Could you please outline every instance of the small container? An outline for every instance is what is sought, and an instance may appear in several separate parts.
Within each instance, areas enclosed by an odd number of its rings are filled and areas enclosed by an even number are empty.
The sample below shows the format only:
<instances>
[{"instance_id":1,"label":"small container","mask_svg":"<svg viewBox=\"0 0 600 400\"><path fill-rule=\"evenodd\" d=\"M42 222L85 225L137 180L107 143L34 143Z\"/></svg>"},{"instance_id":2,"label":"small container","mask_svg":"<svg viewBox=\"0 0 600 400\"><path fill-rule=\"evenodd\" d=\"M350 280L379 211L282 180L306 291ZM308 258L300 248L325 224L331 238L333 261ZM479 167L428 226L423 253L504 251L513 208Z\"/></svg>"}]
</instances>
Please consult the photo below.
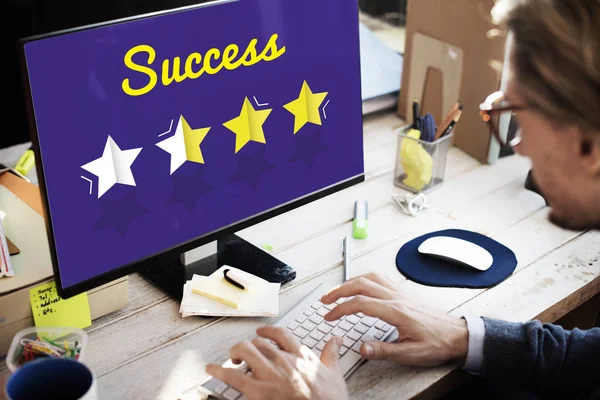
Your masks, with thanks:
<instances>
[{"instance_id":1,"label":"small container","mask_svg":"<svg viewBox=\"0 0 600 400\"><path fill-rule=\"evenodd\" d=\"M6 362L9 369L14 372L27 362L46 357L67 358L83 361L88 341L88 336L83 330L72 327L30 327L20 331L14 336L6 358Z\"/></svg>"},{"instance_id":2,"label":"small container","mask_svg":"<svg viewBox=\"0 0 600 400\"><path fill-rule=\"evenodd\" d=\"M453 132L433 142L428 142L409 136L411 126L405 126L398 129L396 132L398 136L397 151L394 180L394 184L399 187L414 193L422 193L427 192L436 187L444 181L445 174L447 154L453 139Z\"/></svg>"}]
</instances>

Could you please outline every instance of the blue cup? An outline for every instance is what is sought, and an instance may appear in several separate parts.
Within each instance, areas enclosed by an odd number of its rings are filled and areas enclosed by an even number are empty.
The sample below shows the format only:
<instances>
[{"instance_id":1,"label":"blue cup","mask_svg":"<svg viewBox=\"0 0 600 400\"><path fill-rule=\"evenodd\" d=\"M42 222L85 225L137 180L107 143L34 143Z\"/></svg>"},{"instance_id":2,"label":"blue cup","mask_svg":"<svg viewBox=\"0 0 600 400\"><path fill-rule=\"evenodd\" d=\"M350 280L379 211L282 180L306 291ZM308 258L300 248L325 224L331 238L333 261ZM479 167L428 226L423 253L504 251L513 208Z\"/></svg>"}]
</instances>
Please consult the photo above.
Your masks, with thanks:
<instances>
[{"instance_id":1,"label":"blue cup","mask_svg":"<svg viewBox=\"0 0 600 400\"><path fill-rule=\"evenodd\" d=\"M75 360L55 358L46 358L27 363L13 373L6 385L6 395L9 400L24 400L51 399L74 400L97 400L97 392L96 379L94 373L82 363Z\"/></svg>"}]
</instances>

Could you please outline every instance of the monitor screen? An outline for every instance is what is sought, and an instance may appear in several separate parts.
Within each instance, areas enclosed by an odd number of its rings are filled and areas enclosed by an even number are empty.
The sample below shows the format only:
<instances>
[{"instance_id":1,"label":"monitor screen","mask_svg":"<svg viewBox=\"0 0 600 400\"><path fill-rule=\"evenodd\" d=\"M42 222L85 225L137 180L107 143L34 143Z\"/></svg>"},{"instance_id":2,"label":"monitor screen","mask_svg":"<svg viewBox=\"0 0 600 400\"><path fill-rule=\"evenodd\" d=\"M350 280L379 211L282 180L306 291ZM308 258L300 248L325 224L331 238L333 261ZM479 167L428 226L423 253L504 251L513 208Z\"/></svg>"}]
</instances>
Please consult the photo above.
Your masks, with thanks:
<instances>
[{"instance_id":1,"label":"monitor screen","mask_svg":"<svg viewBox=\"0 0 600 400\"><path fill-rule=\"evenodd\" d=\"M360 66L357 3L344 0L242 0L221 1L24 40L23 53L38 155L38 170L49 223L49 235L57 283L63 294L86 289L123 274L150 257L187 248L227 228L238 228L250 219L292 205L300 199L322 193L351 180L362 179L364 173L360 81Z\"/></svg>"}]
</instances>

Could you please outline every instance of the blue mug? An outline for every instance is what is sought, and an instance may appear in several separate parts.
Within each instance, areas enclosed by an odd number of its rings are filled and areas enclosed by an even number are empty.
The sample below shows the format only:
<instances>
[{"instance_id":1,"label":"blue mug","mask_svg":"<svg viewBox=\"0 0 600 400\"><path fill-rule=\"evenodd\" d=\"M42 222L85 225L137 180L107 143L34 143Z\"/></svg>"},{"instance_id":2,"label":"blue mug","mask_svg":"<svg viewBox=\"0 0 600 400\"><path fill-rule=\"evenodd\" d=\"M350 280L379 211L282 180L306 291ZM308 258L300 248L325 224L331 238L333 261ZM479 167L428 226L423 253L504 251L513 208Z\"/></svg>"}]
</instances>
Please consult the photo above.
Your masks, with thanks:
<instances>
[{"instance_id":1,"label":"blue mug","mask_svg":"<svg viewBox=\"0 0 600 400\"><path fill-rule=\"evenodd\" d=\"M6 385L6 397L10 400L60 399L65 400L98 400L96 378L92 370L82 363L75 360L56 358L46 358L27 363L20 368L11 375Z\"/></svg>"}]
</instances>

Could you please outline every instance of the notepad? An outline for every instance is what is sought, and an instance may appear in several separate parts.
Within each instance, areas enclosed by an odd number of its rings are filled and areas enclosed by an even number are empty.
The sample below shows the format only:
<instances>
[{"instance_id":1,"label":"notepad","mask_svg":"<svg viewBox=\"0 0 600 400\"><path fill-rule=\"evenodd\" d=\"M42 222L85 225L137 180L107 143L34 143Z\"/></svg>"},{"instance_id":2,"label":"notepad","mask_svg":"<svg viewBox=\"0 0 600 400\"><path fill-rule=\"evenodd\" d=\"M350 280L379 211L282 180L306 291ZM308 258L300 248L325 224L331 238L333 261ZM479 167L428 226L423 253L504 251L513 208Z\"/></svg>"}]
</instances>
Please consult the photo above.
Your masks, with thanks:
<instances>
[{"instance_id":1,"label":"notepad","mask_svg":"<svg viewBox=\"0 0 600 400\"><path fill-rule=\"evenodd\" d=\"M91 315L88 300L87 293L83 293L65 300L59 297L56 288L56 283L53 281L30 289L30 303L35 325L47 327L74 327L82 329L91 326Z\"/></svg>"},{"instance_id":2,"label":"notepad","mask_svg":"<svg viewBox=\"0 0 600 400\"><path fill-rule=\"evenodd\" d=\"M239 289L224 279L223 271L228 268L232 270L239 270L225 265L208 277L195 275L184 286L180 312L184 318L195 315L212 316L238 316L242 317L263 316L277 316L279 311L278 302L280 283L272 283L251 275L253 282L251 291Z\"/></svg>"}]
</instances>

